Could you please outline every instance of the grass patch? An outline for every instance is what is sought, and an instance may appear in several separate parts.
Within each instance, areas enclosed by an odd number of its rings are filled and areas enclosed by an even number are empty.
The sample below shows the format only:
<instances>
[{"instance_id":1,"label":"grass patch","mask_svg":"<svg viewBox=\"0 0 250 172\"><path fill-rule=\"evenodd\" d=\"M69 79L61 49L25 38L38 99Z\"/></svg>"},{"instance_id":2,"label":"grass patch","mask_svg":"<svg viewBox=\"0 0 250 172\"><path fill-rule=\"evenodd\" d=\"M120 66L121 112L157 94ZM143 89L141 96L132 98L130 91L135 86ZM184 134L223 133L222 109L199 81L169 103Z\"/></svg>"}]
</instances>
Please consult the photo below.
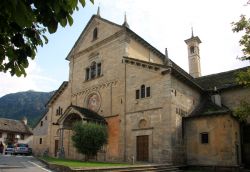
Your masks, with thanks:
<instances>
[{"instance_id":1,"label":"grass patch","mask_svg":"<svg viewBox=\"0 0 250 172\"><path fill-rule=\"evenodd\" d=\"M123 163L115 163L99 162L87 162L76 160L59 159L50 157L41 157L41 159L53 164L64 165L64 166L73 167L105 167L122 166L129 166L129 164Z\"/></svg>"}]
</instances>

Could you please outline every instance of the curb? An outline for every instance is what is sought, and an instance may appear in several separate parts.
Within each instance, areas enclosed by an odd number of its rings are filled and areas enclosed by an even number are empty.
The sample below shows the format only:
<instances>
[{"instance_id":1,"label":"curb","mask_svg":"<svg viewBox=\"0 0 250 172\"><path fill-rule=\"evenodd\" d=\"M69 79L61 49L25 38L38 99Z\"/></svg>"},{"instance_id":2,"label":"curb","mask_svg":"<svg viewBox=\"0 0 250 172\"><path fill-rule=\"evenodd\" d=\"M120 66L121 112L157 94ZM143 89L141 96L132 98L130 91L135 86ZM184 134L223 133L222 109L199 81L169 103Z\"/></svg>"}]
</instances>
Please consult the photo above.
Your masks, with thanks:
<instances>
[{"instance_id":1,"label":"curb","mask_svg":"<svg viewBox=\"0 0 250 172\"><path fill-rule=\"evenodd\" d=\"M51 164L46 161L38 157L34 156L32 156L43 163L47 166L48 166L50 165Z\"/></svg>"},{"instance_id":2,"label":"curb","mask_svg":"<svg viewBox=\"0 0 250 172\"><path fill-rule=\"evenodd\" d=\"M24 166L16 166L4 165L0 165L0 169L6 169L19 168L24 168Z\"/></svg>"},{"instance_id":3,"label":"curb","mask_svg":"<svg viewBox=\"0 0 250 172\"><path fill-rule=\"evenodd\" d=\"M71 172L72 170L71 168L63 165L59 165L51 163L48 162L38 157L33 156L35 157L35 158L45 164L48 169L58 172Z\"/></svg>"}]
</instances>

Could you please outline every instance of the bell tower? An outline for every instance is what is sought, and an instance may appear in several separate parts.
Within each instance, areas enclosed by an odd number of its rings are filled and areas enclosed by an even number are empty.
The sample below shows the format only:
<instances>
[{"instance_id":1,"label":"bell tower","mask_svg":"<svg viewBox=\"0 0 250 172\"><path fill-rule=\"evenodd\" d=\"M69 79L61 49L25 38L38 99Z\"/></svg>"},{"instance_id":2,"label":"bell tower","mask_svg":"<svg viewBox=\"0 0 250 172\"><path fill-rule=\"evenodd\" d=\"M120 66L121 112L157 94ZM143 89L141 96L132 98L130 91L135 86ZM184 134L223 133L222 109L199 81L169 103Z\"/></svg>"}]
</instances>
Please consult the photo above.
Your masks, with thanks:
<instances>
[{"instance_id":1,"label":"bell tower","mask_svg":"<svg viewBox=\"0 0 250 172\"><path fill-rule=\"evenodd\" d=\"M199 45L201 42L201 41L198 36L194 36L193 33L193 27L192 30L191 38L185 40L186 45L187 43L188 52L189 70L189 74L195 78L200 77L201 75L200 60Z\"/></svg>"}]
</instances>

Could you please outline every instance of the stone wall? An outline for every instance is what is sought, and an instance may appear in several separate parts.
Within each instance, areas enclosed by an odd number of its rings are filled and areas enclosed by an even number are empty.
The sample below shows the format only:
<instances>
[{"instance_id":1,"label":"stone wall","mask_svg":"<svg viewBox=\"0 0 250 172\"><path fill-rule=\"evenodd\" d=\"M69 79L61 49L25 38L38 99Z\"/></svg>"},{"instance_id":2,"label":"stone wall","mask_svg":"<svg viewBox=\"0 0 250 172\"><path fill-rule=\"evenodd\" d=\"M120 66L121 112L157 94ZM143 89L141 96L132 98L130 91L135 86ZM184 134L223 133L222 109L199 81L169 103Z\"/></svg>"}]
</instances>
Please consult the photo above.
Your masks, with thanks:
<instances>
[{"instance_id":1,"label":"stone wall","mask_svg":"<svg viewBox=\"0 0 250 172\"><path fill-rule=\"evenodd\" d=\"M126 152L128 160L133 156L137 159L137 150L136 144L137 140L137 136L148 135L149 139L149 162L171 162L171 146L169 138L170 136L169 130L171 129L169 123L168 124L170 113L170 75L162 75L160 70L156 71L152 69L149 69L135 65L129 64L123 64L126 65L126 134ZM136 99L136 90L140 90L142 85L145 85L145 87L150 87L150 96L148 97Z\"/></svg>"},{"instance_id":2,"label":"stone wall","mask_svg":"<svg viewBox=\"0 0 250 172\"><path fill-rule=\"evenodd\" d=\"M223 115L217 115L192 118L185 120L185 135L187 158L187 165L200 165L223 166L231 166L240 164L241 160L240 152L240 135L239 124L237 120L236 120L228 114ZM205 133L204 132L208 133L208 143L201 143L201 133Z\"/></svg>"},{"instance_id":3,"label":"stone wall","mask_svg":"<svg viewBox=\"0 0 250 172\"><path fill-rule=\"evenodd\" d=\"M123 120L124 108L124 82L123 78L124 74L124 65L122 64L122 60L125 53L125 36L120 34L114 34L122 30L115 25L106 23L96 18L89 26L80 41L80 44L75 48L74 52L71 56L70 67L71 74L70 75L70 84L72 87L72 92L70 96L72 101L72 104L81 107L87 108L87 98L93 93L100 95L100 107L95 111L100 115L105 117L112 127L109 128L111 133L115 134L111 138L110 142L111 146L107 145L107 149L111 149L110 152L105 155L106 160L115 160L122 161L124 158L124 151L123 144L124 132L123 128L124 124ZM94 62L101 63L102 69L101 76L86 81L86 68L90 67L91 63ZM67 130L65 132L64 138L65 155L70 158L76 159L81 158L75 151L70 141L70 135ZM93 41L92 39L94 27L98 27L98 38ZM112 118L119 113L119 120ZM116 135L116 130L119 131L119 135ZM100 158L104 156L102 153Z\"/></svg>"},{"instance_id":4,"label":"stone wall","mask_svg":"<svg viewBox=\"0 0 250 172\"><path fill-rule=\"evenodd\" d=\"M67 87L64 89L60 95L52 105L50 106L49 111L49 120L50 124L48 130L48 139L47 143L49 150L49 155L52 156L56 156L55 147L55 143L57 139L59 141L59 145L60 147L59 134L59 126L57 123L58 119L60 118L71 103L71 84L69 83ZM57 110L59 109L59 106L62 112L61 114L57 114Z\"/></svg>"},{"instance_id":5,"label":"stone wall","mask_svg":"<svg viewBox=\"0 0 250 172\"><path fill-rule=\"evenodd\" d=\"M250 102L250 88L246 88L240 87L238 88L230 89L226 89L221 92L221 98L222 104L228 107L233 110L239 106L241 101L243 100L247 102ZM248 123L250 123L250 116L248 119Z\"/></svg>"},{"instance_id":6,"label":"stone wall","mask_svg":"<svg viewBox=\"0 0 250 172\"><path fill-rule=\"evenodd\" d=\"M195 108L200 102L201 94L200 96L200 91L194 88L189 86L182 81L174 77L171 77L171 119L170 117L171 123L171 136L172 158L173 162L177 164L182 164L186 162L186 152L184 138L184 133L183 126L184 128L183 117L184 117L188 116Z\"/></svg>"},{"instance_id":7,"label":"stone wall","mask_svg":"<svg viewBox=\"0 0 250 172\"><path fill-rule=\"evenodd\" d=\"M157 57L157 55L156 55L150 50L144 46L139 42L131 38L129 42L128 50L128 54L126 54L130 57L145 61L150 62L152 62L157 64L161 64L163 63L161 59L162 58Z\"/></svg>"},{"instance_id":8,"label":"stone wall","mask_svg":"<svg viewBox=\"0 0 250 172\"><path fill-rule=\"evenodd\" d=\"M33 141L33 150L34 154L41 155L46 151L48 151L49 156L56 156L55 150L55 140L59 140L59 137L58 132L59 126L56 124L58 119L60 118L63 113L70 104L71 99L70 98L70 92L71 90L69 85L68 87L63 90L59 97L57 97L56 101L50 105L49 110L43 117L36 126L33 131L34 136ZM57 114L57 109L60 107L62 111L61 114ZM42 139L42 143L40 145L40 139ZM42 121L43 125L40 125Z\"/></svg>"},{"instance_id":9,"label":"stone wall","mask_svg":"<svg viewBox=\"0 0 250 172\"><path fill-rule=\"evenodd\" d=\"M37 156L41 156L44 155L45 151L49 149L47 148L49 148L47 143L48 141L48 135L40 135L38 136L34 135L33 138L33 144L32 148L33 154ZM40 139L42 139L42 143L40 145Z\"/></svg>"},{"instance_id":10,"label":"stone wall","mask_svg":"<svg viewBox=\"0 0 250 172\"><path fill-rule=\"evenodd\" d=\"M119 148L120 130L120 116L118 115L114 115L116 116L107 117L106 120L108 124L108 144L106 146L106 150L104 145L104 150L101 151L104 151L106 158L105 156L104 160L108 159L109 160L115 160L119 159Z\"/></svg>"},{"instance_id":11,"label":"stone wall","mask_svg":"<svg viewBox=\"0 0 250 172\"><path fill-rule=\"evenodd\" d=\"M77 47L76 46L76 51L83 51L95 44L108 38L114 34L115 33L121 30L121 29L118 25L114 24L112 24L109 22L104 22L104 21L97 18L94 18L88 27L86 28L84 33L81 38ZM98 32L97 39L93 39L93 32L94 28L98 28Z\"/></svg>"},{"instance_id":12,"label":"stone wall","mask_svg":"<svg viewBox=\"0 0 250 172\"><path fill-rule=\"evenodd\" d=\"M48 140L49 135L48 131L50 124L51 126L49 118L51 117L50 115L50 111L48 111L37 124L35 128L33 130L33 143L32 141L33 153L36 155L43 155L43 154L49 146L47 142ZM40 143L40 138L42 141L41 145Z\"/></svg>"}]
</instances>

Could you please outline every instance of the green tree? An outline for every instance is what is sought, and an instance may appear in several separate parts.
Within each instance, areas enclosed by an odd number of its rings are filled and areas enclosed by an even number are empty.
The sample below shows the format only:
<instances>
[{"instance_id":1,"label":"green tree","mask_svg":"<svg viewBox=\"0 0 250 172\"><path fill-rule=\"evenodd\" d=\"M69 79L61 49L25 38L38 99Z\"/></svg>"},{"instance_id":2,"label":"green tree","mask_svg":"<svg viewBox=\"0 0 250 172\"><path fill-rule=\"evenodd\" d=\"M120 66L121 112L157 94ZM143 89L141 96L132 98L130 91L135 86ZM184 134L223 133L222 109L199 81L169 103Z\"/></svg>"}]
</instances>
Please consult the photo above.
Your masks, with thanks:
<instances>
[{"instance_id":1,"label":"green tree","mask_svg":"<svg viewBox=\"0 0 250 172\"><path fill-rule=\"evenodd\" d=\"M241 120L239 121L245 121L246 119L249 115L250 111L250 107L249 103L243 100L243 101L240 102L240 105L236 108L235 112L236 116Z\"/></svg>"},{"instance_id":2,"label":"green tree","mask_svg":"<svg viewBox=\"0 0 250 172\"><path fill-rule=\"evenodd\" d=\"M107 131L107 127L104 125L99 124L90 122L91 123L88 123L76 122L73 127L74 134L73 134L72 138L74 147L78 150L79 153L85 154L85 159L88 160L90 156L95 156L102 146L107 143L108 134Z\"/></svg>"},{"instance_id":3,"label":"green tree","mask_svg":"<svg viewBox=\"0 0 250 172\"><path fill-rule=\"evenodd\" d=\"M245 61L245 60L249 61L250 59L250 19L248 19L245 15L241 15L240 19L238 22L234 22L232 23L233 27L233 32L243 32L243 35L240 40L239 43L242 48L243 56L241 57L239 57L239 59ZM235 115L242 121L246 120L246 119L250 114L250 103L244 100L243 99L240 103L240 104L235 110ZM242 85L250 88L250 68L249 68L245 71L239 72L236 79L238 83Z\"/></svg>"},{"instance_id":4,"label":"green tree","mask_svg":"<svg viewBox=\"0 0 250 172\"><path fill-rule=\"evenodd\" d=\"M48 42L48 40L45 35L46 32L53 33L57 30L59 23L63 28L68 24L71 26L73 24L73 20L72 15L74 11L78 10L78 5L79 1L84 8L86 2L83 0L1 0L0 7L0 72L5 72L9 71L11 75L21 76L22 75L26 76L25 68L27 68L29 64L28 59L34 59L37 51L37 46L42 46ZM94 3L94 0L89 0L93 3Z\"/></svg>"},{"instance_id":5,"label":"green tree","mask_svg":"<svg viewBox=\"0 0 250 172\"><path fill-rule=\"evenodd\" d=\"M242 47L243 56L238 59L243 60L250 60L250 21L245 15L241 15L240 18L240 19L238 22L234 22L232 23L233 27L233 32L244 32L244 34L241 38L239 42L239 43Z\"/></svg>"}]
</instances>

